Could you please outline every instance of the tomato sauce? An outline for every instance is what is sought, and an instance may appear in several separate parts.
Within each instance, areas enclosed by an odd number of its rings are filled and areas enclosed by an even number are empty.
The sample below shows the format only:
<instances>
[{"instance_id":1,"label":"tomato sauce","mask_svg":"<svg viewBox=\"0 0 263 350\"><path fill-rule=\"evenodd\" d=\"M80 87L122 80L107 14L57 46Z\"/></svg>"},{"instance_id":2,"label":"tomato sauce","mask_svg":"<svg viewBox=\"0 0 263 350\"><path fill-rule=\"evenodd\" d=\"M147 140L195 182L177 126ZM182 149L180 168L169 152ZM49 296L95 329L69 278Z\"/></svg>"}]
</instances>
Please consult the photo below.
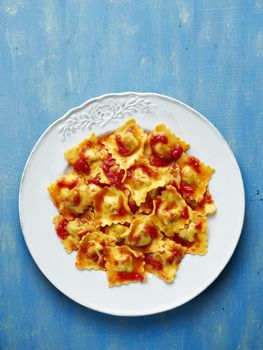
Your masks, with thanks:
<instances>
[{"instance_id":1,"label":"tomato sauce","mask_svg":"<svg viewBox=\"0 0 263 350\"><path fill-rule=\"evenodd\" d=\"M153 154L153 158L150 161L151 165L152 165L156 167L161 167L168 166L170 163L179 159L183 152L183 150L181 146L177 144L173 146L172 145L170 151L168 154L164 155L160 155L155 149L156 144L160 143L164 144L168 144L168 139L166 135L162 135L158 134L157 135L153 135L150 140L150 144L152 149Z\"/></svg>"},{"instance_id":2,"label":"tomato sauce","mask_svg":"<svg viewBox=\"0 0 263 350\"><path fill-rule=\"evenodd\" d=\"M181 218L184 219L188 219L189 218L189 214L188 209L187 207L184 207L183 211L182 209Z\"/></svg>"},{"instance_id":3,"label":"tomato sauce","mask_svg":"<svg viewBox=\"0 0 263 350\"><path fill-rule=\"evenodd\" d=\"M68 183L63 179L62 179L57 182L57 183L60 188L67 188L71 190L72 189L78 184L78 179L77 179L70 183Z\"/></svg>"},{"instance_id":4,"label":"tomato sauce","mask_svg":"<svg viewBox=\"0 0 263 350\"><path fill-rule=\"evenodd\" d=\"M117 273L119 282L120 281L129 281L127 280L134 281L144 281L143 276L136 272L131 272L121 271Z\"/></svg>"},{"instance_id":5,"label":"tomato sauce","mask_svg":"<svg viewBox=\"0 0 263 350\"><path fill-rule=\"evenodd\" d=\"M57 235L63 240L65 240L68 236L69 235L66 229L68 222L68 220L64 219L58 224L58 226L56 228Z\"/></svg>"},{"instance_id":6,"label":"tomato sauce","mask_svg":"<svg viewBox=\"0 0 263 350\"><path fill-rule=\"evenodd\" d=\"M74 170L77 172L85 174L89 174L90 170L87 158L82 154L75 162L73 166Z\"/></svg>"},{"instance_id":7,"label":"tomato sauce","mask_svg":"<svg viewBox=\"0 0 263 350\"><path fill-rule=\"evenodd\" d=\"M202 230L202 222L200 221L196 223L195 228L198 230Z\"/></svg>"},{"instance_id":8,"label":"tomato sauce","mask_svg":"<svg viewBox=\"0 0 263 350\"><path fill-rule=\"evenodd\" d=\"M135 202L131 201L128 201L128 204L130 209L133 214L134 214L138 211L139 207L137 206Z\"/></svg>"},{"instance_id":9,"label":"tomato sauce","mask_svg":"<svg viewBox=\"0 0 263 350\"><path fill-rule=\"evenodd\" d=\"M161 198L157 198L156 201L156 211L157 213L159 209L162 203L162 202Z\"/></svg>"},{"instance_id":10,"label":"tomato sauce","mask_svg":"<svg viewBox=\"0 0 263 350\"><path fill-rule=\"evenodd\" d=\"M180 193L186 196L189 196L193 194L195 190L194 186L187 183L188 182L181 181L179 191Z\"/></svg>"},{"instance_id":11,"label":"tomato sauce","mask_svg":"<svg viewBox=\"0 0 263 350\"><path fill-rule=\"evenodd\" d=\"M87 184L93 184L98 186L102 188L108 185L105 185L107 184L101 183L99 178L95 177L96 178L91 178L87 180Z\"/></svg>"},{"instance_id":12,"label":"tomato sauce","mask_svg":"<svg viewBox=\"0 0 263 350\"><path fill-rule=\"evenodd\" d=\"M146 232L150 234L148 235L150 235L152 239L156 239L158 236L158 232L154 226L149 225L145 225L144 227Z\"/></svg>"},{"instance_id":13,"label":"tomato sauce","mask_svg":"<svg viewBox=\"0 0 263 350\"><path fill-rule=\"evenodd\" d=\"M181 262L182 258L182 254L179 249L175 248L173 248L171 252L171 254L167 259L167 263L172 265L175 261L177 265L178 264Z\"/></svg>"},{"instance_id":14,"label":"tomato sauce","mask_svg":"<svg viewBox=\"0 0 263 350\"><path fill-rule=\"evenodd\" d=\"M84 231L80 233L79 232L78 236L80 240L85 236L87 236L85 235L89 232L88 231Z\"/></svg>"},{"instance_id":15,"label":"tomato sauce","mask_svg":"<svg viewBox=\"0 0 263 350\"><path fill-rule=\"evenodd\" d=\"M181 156L183 152L183 150L181 146L180 145L176 145L172 148L171 152L171 156L173 159L174 160L178 160Z\"/></svg>"},{"instance_id":16,"label":"tomato sauce","mask_svg":"<svg viewBox=\"0 0 263 350\"><path fill-rule=\"evenodd\" d=\"M198 203L199 206L203 208L205 204L206 203L211 204L213 200L212 201L212 197L209 193L205 193L203 197Z\"/></svg>"},{"instance_id":17,"label":"tomato sauce","mask_svg":"<svg viewBox=\"0 0 263 350\"><path fill-rule=\"evenodd\" d=\"M112 214L112 216L113 220L124 217L125 216L128 214L124 204L124 200L121 196L120 200L119 209L117 214Z\"/></svg>"},{"instance_id":18,"label":"tomato sauce","mask_svg":"<svg viewBox=\"0 0 263 350\"><path fill-rule=\"evenodd\" d=\"M123 156L126 156L130 154L130 151L128 147L123 143L120 135L116 135L116 141L118 148L118 153Z\"/></svg>"},{"instance_id":19,"label":"tomato sauce","mask_svg":"<svg viewBox=\"0 0 263 350\"><path fill-rule=\"evenodd\" d=\"M95 208L97 212L100 212L102 209L102 205L105 193L107 192L107 188L104 188L94 196Z\"/></svg>"},{"instance_id":20,"label":"tomato sauce","mask_svg":"<svg viewBox=\"0 0 263 350\"><path fill-rule=\"evenodd\" d=\"M126 189L122 182L124 175L124 170L120 169L119 168L114 159L109 155L103 162L102 167L103 171L105 175L108 179L111 185L115 185L115 187L121 190L125 190Z\"/></svg>"},{"instance_id":21,"label":"tomato sauce","mask_svg":"<svg viewBox=\"0 0 263 350\"><path fill-rule=\"evenodd\" d=\"M181 237L176 233L175 233L173 238L172 236L172 240L176 243L180 244L185 247L191 247L194 243L195 242L190 242L185 239Z\"/></svg>"},{"instance_id":22,"label":"tomato sauce","mask_svg":"<svg viewBox=\"0 0 263 350\"><path fill-rule=\"evenodd\" d=\"M197 173L200 173L201 172L200 165L200 160L197 158L193 156L190 156L186 163L188 165L194 169Z\"/></svg>"},{"instance_id":23,"label":"tomato sauce","mask_svg":"<svg viewBox=\"0 0 263 350\"><path fill-rule=\"evenodd\" d=\"M79 193L77 191L74 195L73 200L75 206L76 204L76 206L80 204L81 200L81 197Z\"/></svg>"},{"instance_id":24,"label":"tomato sauce","mask_svg":"<svg viewBox=\"0 0 263 350\"><path fill-rule=\"evenodd\" d=\"M151 265L153 269L157 271L161 271L163 269L163 265L162 261L156 260L154 259L152 255L145 255L145 256L144 260L146 264Z\"/></svg>"}]
</instances>

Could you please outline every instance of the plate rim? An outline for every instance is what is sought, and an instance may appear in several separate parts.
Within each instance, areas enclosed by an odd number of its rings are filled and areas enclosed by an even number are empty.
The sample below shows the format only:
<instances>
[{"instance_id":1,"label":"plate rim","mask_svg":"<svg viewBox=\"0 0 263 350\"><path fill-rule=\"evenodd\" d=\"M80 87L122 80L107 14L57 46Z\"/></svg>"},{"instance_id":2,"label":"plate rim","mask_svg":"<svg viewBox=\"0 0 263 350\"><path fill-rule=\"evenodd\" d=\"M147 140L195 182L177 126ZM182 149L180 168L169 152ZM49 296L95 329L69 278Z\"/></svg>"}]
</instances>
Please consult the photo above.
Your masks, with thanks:
<instances>
[{"instance_id":1,"label":"plate rim","mask_svg":"<svg viewBox=\"0 0 263 350\"><path fill-rule=\"evenodd\" d=\"M27 159L22 173L19 187L18 204L18 211L21 230L28 250L35 264L44 276L55 288L73 301L80 305L98 312L110 315L116 316L133 317L153 315L172 310L185 304L194 299L212 285L229 263L236 249L241 236L244 223L246 204L244 184L242 173L234 153L230 146L221 133L205 116L187 104L175 98L163 94L152 92L142 92L129 91L125 92L107 93L88 99L81 104L68 110L67 112L60 117L54 120L44 131L36 141ZM86 305L76 300L67 293L61 290L47 277L38 264L28 245L27 236L24 231L22 215L22 203L23 187L24 181L30 161L32 157L38 148L38 147L45 138L49 131L51 129L58 123L67 118L73 113L87 106L92 103L95 103L106 98L123 97L130 95L141 96L153 96L161 98L180 105L191 112L197 117L208 124L211 129L216 133L226 146L238 172L241 181L242 189L242 193L239 194L242 198L242 214L237 231L239 232L232 250L225 264L213 278L205 288L201 287L199 290L189 297L183 302L175 303L174 305L165 307L158 308L158 307L151 311L147 312L138 312L134 313L120 312L113 312L106 309L97 307L93 305Z\"/></svg>"}]
</instances>

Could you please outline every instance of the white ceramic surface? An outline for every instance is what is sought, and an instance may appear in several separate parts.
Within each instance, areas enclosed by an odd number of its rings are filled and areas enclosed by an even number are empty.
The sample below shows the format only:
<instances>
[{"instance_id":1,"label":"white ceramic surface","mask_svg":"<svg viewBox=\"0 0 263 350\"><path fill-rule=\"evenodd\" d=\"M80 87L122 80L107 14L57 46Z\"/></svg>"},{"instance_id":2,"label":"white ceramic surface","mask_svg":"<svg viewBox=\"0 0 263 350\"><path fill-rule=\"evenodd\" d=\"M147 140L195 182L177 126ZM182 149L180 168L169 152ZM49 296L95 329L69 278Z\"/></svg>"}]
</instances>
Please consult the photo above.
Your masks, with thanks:
<instances>
[{"instance_id":1,"label":"white ceramic surface","mask_svg":"<svg viewBox=\"0 0 263 350\"><path fill-rule=\"evenodd\" d=\"M243 183L239 167L231 150L222 136L208 120L188 106L174 99L161 95L150 93L130 93L105 95L88 101L72 110L52 124L42 135L31 152L22 175L19 197L19 210L21 226L27 246L33 258L40 269L53 285L70 298L85 306L98 311L115 315L135 316L152 314L172 309L189 301L207 288L216 278L227 264L235 249L241 233L243 223L245 203ZM63 156L65 151L93 132L101 134L114 130L132 115L144 129L153 129L156 124L163 122L191 145L190 152L216 169L209 186L218 208L217 214L209 218L209 251L205 256L185 256L173 284L167 284L150 274L147 282L142 284L138 283L112 288L107 287L106 273L101 271L79 271L74 267L75 253L68 255L56 236L51 218L58 214L49 197L46 187L66 170L66 163Z\"/></svg>"}]
</instances>

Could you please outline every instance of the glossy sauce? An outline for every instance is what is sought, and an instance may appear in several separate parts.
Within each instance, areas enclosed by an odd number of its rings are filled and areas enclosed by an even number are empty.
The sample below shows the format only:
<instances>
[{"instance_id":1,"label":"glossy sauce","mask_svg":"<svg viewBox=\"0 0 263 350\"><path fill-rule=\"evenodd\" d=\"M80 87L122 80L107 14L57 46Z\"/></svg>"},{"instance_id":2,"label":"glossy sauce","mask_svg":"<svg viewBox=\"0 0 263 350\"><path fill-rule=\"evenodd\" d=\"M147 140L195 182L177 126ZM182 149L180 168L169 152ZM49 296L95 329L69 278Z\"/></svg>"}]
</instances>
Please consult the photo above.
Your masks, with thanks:
<instances>
[{"instance_id":1,"label":"glossy sauce","mask_svg":"<svg viewBox=\"0 0 263 350\"><path fill-rule=\"evenodd\" d=\"M60 188L67 188L71 190L72 189L78 184L78 179L77 179L70 183L68 183L63 179L62 179L58 181L57 184Z\"/></svg>"},{"instance_id":2,"label":"glossy sauce","mask_svg":"<svg viewBox=\"0 0 263 350\"><path fill-rule=\"evenodd\" d=\"M194 169L197 173L200 173L201 172L200 165L200 160L197 158L193 156L190 156L187 162L185 163Z\"/></svg>"},{"instance_id":3,"label":"glossy sauce","mask_svg":"<svg viewBox=\"0 0 263 350\"><path fill-rule=\"evenodd\" d=\"M189 218L189 214L188 209L187 207L184 207L183 211L182 209L181 218L184 219L188 219Z\"/></svg>"},{"instance_id":4,"label":"glossy sauce","mask_svg":"<svg viewBox=\"0 0 263 350\"><path fill-rule=\"evenodd\" d=\"M114 220L115 220L119 218L121 218L127 215L128 214L126 209L124 205L124 200L121 196L120 198L119 209L117 214L112 214L113 221Z\"/></svg>"},{"instance_id":5,"label":"glossy sauce","mask_svg":"<svg viewBox=\"0 0 263 350\"><path fill-rule=\"evenodd\" d=\"M135 202L129 200L128 203L130 209L133 214L134 214L138 211L139 207L137 206Z\"/></svg>"},{"instance_id":6,"label":"glossy sauce","mask_svg":"<svg viewBox=\"0 0 263 350\"><path fill-rule=\"evenodd\" d=\"M76 161L73 166L75 171L80 173L87 174L85 175L89 174L90 170L88 162L85 156L82 154Z\"/></svg>"},{"instance_id":7,"label":"glossy sauce","mask_svg":"<svg viewBox=\"0 0 263 350\"><path fill-rule=\"evenodd\" d=\"M195 228L198 230L202 230L202 222L200 221L196 223Z\"/></svg>"},{"instance_id":8,"label":"glossy sauce","mask_svg":"<svg viewBox=\"0 0 263 350\"><path fill-rule=\"evenodd\" d=\"M179 191L180 193L186 196L189 196L193 194L195 190L194 186L191 185L186 182L182 181L181 180Z\"/></svg>"},{"instance_id":9,"label":"glossy sauce","mask_svg":"<svg viewBox=\"0 0 263 350\"><path fill-rule=\"evenodd\" d=\"M209 193L205 193L203 198L198 202L198 204L200 207L204 207L205 203L211 204L213 202L212 197Z\"/></svg>"},{"instance_id":10,"label":"glossy sauce","mask_svg":"<svg viewBox=\"0 0 263 350\"><path fill-rule=\"evenodd\" d=\"M100 192L97 193L94 197L95 208L97 212L100 212L102 209L102 205L104 198L105 195L107 191L107 188L103 188Z\"/></svg>"},{"instance_id":11,"label":"glossy sauce","mask_svg":"<svg viewBox=\"0 0 263 350\"><path fill-rule=\"evenodd\" d=\"M110 156L109 156L103 161L102 168L105 175L108 179L111 185L115 185L115 187L121 190L125 190L125 186L122 183L123 178L125 173L124 174L124 170L120 169L119 168L114 159Z\"/></svg>"},{"instance_id":12,"label":"glossy sauce","mask_svg":"<svg viewBox=\"0 0 263 350\"><path fill-rule=\"evenodd\" d=\"M182 254L179 249L175 248L173 248L171 252L171 254L167 259L167 263L169 264L173 264L175 261L177 265L178 264L181 262L182 258Z\"/></svg>"},{"instance_id":13,"label":"glossy sauce","mask_svg":"<svg viewBox=\"0 0 263 350\"><path fill-rule=\"evenodd\" d=\"M161 271L163 269L163 265L162 261L155 260L152 255L145 255L145 256L144 260L146 264L151 265L153 269L157 271Z\"/></svg>"},{"instance_id":14,"label":"glossy sauce","mask_svg":"<svg viewBox=\"0 0 263 350\"><path fill-rule=\"evenodd\" d=\"M154 155L150 162L153 166L157 167L161 167L168 166L170 163L179 159L183 152L183 150L181 146L177 144L173 146L171 146L171 148L170 152L166 155L160 155L155 149L155 145L159 143L166 144L168 144L168 139L166 135L162 135L158 134L157 135L153 135L150 140L150 144L152 149L153 155Z\"/></svg>"},{"instance_id":15,"label":"glossy sauce","mask_svg":"<svg viewBox=\"0 0 263 350\"><path fill-rule=\"evenodd\" d=\"M154 226L149 225L145 225L144 228L147 233L149 233L149 235L150 235L152 239L154 239L158 238L158 232Z\"/></svg>"},{"instance_id":16,"label":"glossy sauce","mask_svg":"<svg viewBox=\"0 0 263 350\"><path fill-rule=\"evenodd\" d=\"M87 236L85 235L89 232L88 231L84 231L80 233L79 232L78 236L80 240L85 236Z\"/></svg>"},{"instance_id":17,"label":"glossy sauce","mask_svg":"<svg viewBox=\"0 0 263 350\"><path fill-rule=\"evenodd\" d=\"M57 235L63 240L65 240L68 236L69 235L66 229L68 222L69 221L65 219L61 221L56 228Z\"/></svg>"},{"instance_id":18,"label":"glossy sauce","mask_svg":"<svg viewBox=\"0 0 263 350\"><path fill-rule=\"evenodd\" d=\"M74 194L73 201L75 206L76 204L76 206L80 204L81 200L80 194L77 192Z\"/></svg>"},{"instance_id":19,"label":"glossy sauce","mask_svg":"<svg viewBox=\"0 0 263 350\"><path fill-rule=\"evenodd\" d=\"M87 180L87 184L94 184L100 187L101 187L101 188L106 186L106 184L101 183L99 178L95 177L97 178L92 178Z\"/></svg>"},{"instance_id":20,"label":"glossy sauce","mask_svg":"<svg viewBox=\"0 0 263 350\"><path fill-rule=\"evenodd\" d=\"M128 147L123 143L120 135L116 135L116 141L118 148L118 153L123 156L125 156L129 155L130 151Z\"/></svg>"},{"instance_id":21,"label":"glossy sauce","mask_svg":"<svg viewBox=\"0 0 263 350\"><path fill-rule=\"evenodd\" d=\"M176 233L175 233L173 238L172 239L174 242L180 244L185 247L191 247L194 243L195 242L190 242L185 239L181 237Z\"/></svg>"},{"instance_id":22,"label":"glossy sauce","mask_svg":"<svg viewBox=\"0 0 263 350\"><path fill-rule=\"evenodd\" d=\"M135 272L128 272L122 271L117 273L118 277L118 280L121 281L143 281L143 278L139 273Z\"/></svg>"}]
</instances>

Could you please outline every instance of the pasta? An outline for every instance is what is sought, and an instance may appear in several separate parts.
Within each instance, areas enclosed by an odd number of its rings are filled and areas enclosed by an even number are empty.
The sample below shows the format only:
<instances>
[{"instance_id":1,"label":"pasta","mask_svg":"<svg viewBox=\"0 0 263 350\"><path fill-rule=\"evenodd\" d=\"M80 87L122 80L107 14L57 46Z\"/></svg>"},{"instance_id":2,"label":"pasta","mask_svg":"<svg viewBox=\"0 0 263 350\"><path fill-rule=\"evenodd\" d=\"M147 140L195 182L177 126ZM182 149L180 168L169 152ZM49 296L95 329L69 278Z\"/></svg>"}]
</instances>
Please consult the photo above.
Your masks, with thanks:
<instances>
[{"instance_id":1,"label":"pasta","mask_svg":"<svg viewBox=\"0 0 263 350\"><path fill-rule=\"evenodd\" d=\"M65 157L69 166L69 171L47 187L51 198L59 213L53 220L56 232L67 253L76 252L76 267L81 270L106 270L109 287L136 282L143 282L147 280L147 272L169 283L173 281L182 260L186 254L206 255L208 248L208 228L207 217L216 212L216 205L208 188L209 182L214 172L213 168L205 164L195 157L187 153L190 146L163 124L157 125L153 131L146 132L136 123L135 119L129 119L120 127L110 134L100 137L94 134L66 152Z\"/></svg>"}]
</instances>

